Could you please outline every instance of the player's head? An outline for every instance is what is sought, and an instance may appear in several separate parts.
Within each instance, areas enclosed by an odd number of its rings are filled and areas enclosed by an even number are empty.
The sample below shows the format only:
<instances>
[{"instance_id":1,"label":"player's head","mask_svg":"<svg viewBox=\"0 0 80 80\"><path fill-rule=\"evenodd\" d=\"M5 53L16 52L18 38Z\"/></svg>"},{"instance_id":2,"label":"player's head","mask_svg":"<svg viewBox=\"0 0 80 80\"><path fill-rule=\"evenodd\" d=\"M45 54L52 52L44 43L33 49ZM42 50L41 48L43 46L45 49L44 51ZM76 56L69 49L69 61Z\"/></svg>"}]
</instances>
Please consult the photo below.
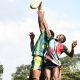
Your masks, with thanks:
<instances>
[{"instance_id":1,"label":"player's head","mask_svg":"<svg viewBox=\"0 0 80 80\"><path fill-rule=\"evenodd\" d=\"M65 35L61 34L60 34L56 36L56 40L59 42L63 43L67 40L66 39Z\"/></svg>"},{"instance_id":2,"label":"player's head","mask_svg":"<svg viewBox=\"0 0 80 80\"><path fill-rule=\"evenodd\" d=\"M50 29L51 37L54 37L54 32L51 30Z\"/></svg>"}]
</instances>

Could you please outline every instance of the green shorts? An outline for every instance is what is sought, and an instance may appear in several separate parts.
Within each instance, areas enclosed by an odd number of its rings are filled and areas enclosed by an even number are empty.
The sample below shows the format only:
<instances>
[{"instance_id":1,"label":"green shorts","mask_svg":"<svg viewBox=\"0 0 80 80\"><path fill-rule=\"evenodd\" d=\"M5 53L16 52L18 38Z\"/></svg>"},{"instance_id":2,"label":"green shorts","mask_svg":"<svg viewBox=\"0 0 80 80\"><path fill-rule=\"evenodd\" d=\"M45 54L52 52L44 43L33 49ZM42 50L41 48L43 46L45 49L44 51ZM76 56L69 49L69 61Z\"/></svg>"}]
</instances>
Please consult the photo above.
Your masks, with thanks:
<instances>
[{"instance_id":1,"label":"green shorts","mask_svg":"<svg viewBox=\"0 0 80 80\"><path fill-rule=\"evenodd\" d=\"M32 63L31 68L33 70L42 70L43 62L43 58L39 56L35 56L33 59L31 65Z\"/></svg>"}]
</instances>

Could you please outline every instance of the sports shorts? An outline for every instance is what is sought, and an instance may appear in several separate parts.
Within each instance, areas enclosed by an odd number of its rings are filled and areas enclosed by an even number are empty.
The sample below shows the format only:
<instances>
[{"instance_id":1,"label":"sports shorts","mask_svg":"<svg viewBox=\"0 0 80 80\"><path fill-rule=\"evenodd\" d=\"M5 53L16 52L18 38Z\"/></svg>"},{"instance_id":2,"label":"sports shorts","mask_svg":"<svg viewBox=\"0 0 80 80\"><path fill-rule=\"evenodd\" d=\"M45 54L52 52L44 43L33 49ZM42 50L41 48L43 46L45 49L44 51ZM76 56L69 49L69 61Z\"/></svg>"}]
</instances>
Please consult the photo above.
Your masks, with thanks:
<instances>
[{"instance_id":1,"label":"sports shorts","mask_svg":"<svg viewBox=\"0 0 80 80\"><path fill-rule=\"evenodd\" d=\"M51 68L51 69L59 66L57 66L57 65L48 60L44 63L45 68Z\"/></svg>"},{"instance_id":2,"label":"sports shorts","mask_svg":"<svg viewBox=\"0 0 80 80\"><path fill-rule=\"evenodd\" d=\"M42 70L43 62L43 58L39 56L35 56L32 61L31 64L31 69L34 70Z\"/></svg>"}]
</instances>

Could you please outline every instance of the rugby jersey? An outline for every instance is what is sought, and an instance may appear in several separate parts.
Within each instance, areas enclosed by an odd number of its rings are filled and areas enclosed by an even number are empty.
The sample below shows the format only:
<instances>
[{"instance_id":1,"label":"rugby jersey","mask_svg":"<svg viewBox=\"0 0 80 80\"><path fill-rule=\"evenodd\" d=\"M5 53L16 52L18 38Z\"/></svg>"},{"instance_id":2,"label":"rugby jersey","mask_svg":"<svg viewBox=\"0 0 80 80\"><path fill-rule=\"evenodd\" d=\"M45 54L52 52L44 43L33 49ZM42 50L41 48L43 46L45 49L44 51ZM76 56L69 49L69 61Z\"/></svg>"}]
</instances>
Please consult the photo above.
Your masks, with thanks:
<instances>
[{"instance_id":1,"label":"rugby jersey","mask_svg":"<svg viewBox=\"0 0 80 80\"><path fill-rule=\"evenodd\" d=\"M34 47L32 51L32 56L36 56L36 55L44 57L44 54L48 45L48 40L46 36L45 32L41 32L41 33Z\"/></svg>"},{"instance_id":2,"label":"rugby jersey","mask_svg":"<svg viewBox=\"0 0 80 80\"><path fill-rule=\"evenodd\" d=\"M63 47L64 47L62 43L57 42L53 39L51 40L50 40L48 49L46 55L45 54L46 59L47 59L54 63L54 64L61 65L61 63L59 59L59 54L60 56L63 52Z\"/></svg>"}]
</instances>

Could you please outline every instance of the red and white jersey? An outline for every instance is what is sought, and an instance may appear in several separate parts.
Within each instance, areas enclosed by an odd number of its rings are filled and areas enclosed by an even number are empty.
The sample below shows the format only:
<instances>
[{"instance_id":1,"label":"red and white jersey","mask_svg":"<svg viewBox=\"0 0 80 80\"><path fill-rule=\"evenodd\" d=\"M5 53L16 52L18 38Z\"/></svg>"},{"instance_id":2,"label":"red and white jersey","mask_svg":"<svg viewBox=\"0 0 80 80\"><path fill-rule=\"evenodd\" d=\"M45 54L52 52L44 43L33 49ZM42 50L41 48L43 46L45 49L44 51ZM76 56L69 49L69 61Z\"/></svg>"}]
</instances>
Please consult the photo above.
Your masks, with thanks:
<instances>
[{"instance_id":1,"label":"red and white jersey","mask_svg":"<svg viewBox=\"0 0 80 80\"><path fill-rule=\"evenodd\" d=\"M63 53L64 45L61 43L55 41L55 39L51 39L53 40L50 40L48 49L46 55L45 54L46 59L47 59L54 63L54 64L61 65L61 63L59 59L59 56Z\"/></svg>"}]
</instances>

